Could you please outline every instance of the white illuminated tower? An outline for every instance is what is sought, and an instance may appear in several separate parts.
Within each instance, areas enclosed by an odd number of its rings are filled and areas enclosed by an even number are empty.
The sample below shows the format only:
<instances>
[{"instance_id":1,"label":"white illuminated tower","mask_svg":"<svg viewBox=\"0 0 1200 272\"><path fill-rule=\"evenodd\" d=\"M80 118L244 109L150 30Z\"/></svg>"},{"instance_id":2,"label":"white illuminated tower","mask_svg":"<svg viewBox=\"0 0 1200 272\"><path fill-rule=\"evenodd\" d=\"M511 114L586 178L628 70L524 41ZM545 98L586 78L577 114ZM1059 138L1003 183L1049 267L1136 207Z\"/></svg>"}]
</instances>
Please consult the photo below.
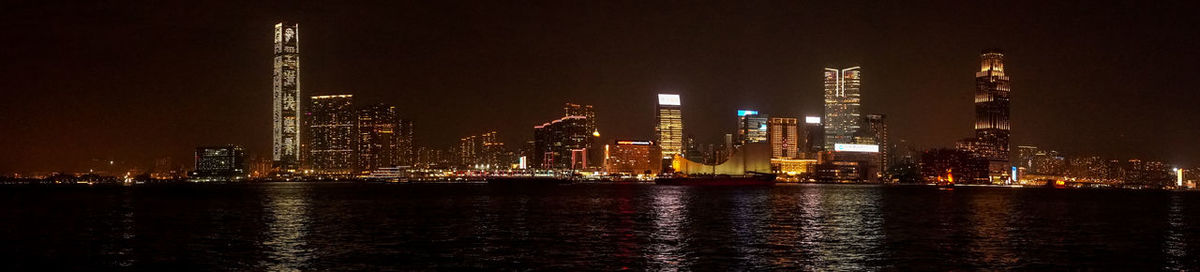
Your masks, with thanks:
<instances>
[{"instance_id":1,"label":"white illuminated tower","mask_svg":"<svg viewBox=\"0 0 1200 272\"><path fill-rule=\"evenodd\" d=\"M658 98L656 118L657 120L655 130L658 142L661 148L663 158L668 159L677 154L682 155L683 149L683 126L681 110L681 100L679 94L658 94Z\"/></svg>"},{"instance_id":2,"label":"white illuminated tower","mask_svg":"<svg viewBox=\"0 0 1200 272\"><path fill-rule=\"evenodd\" d=\"M300 115L299 102L300 88L299 75L298 24L282 22L275 25L274 38L273 93L273 160L276 168L285 172L295 172L299 166L300 142Z\"/></svg>"},{"instance_id":3,"label":"white illuminated tower","mask_svg":"<svg viewBox=\"0 0 1200 272\"><path fill-rule=\"evenodd\" d=\"M824 140L825 150L832 150L835 144L842 144L853 143L853 136L861 128L860 97L861 70L859 66L843 69L825 68L824 75L824 88L825 94L824 109Z\"/></svg>"}]
</instances>

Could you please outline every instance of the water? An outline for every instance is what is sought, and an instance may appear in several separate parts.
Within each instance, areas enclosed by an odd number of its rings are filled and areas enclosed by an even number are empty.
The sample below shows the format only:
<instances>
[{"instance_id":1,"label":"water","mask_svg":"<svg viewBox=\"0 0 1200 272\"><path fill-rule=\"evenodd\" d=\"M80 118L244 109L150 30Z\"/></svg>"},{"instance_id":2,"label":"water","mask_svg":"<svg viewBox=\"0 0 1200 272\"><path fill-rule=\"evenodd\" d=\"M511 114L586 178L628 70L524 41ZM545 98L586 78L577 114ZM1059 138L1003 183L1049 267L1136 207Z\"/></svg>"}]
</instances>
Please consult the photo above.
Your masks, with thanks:
<instances>
[{"instance_id":1,"label":"water","mask_svg":"<svg viewBox=\"0 0 1200 272\"><path fill-rule=\"evenodd\" d=\"M274 270L278 271L345 270L653 270L657 271L728 270L1066 270L1175 270L1200 268L1200 193L999 188L955 188L817 185L729 188L583 184L536 187L502 187L479 184L341 184L279 183L214 185L193 184L120 187L68 187L0 186L0 270Z\"/></svg>"}]
</instances>

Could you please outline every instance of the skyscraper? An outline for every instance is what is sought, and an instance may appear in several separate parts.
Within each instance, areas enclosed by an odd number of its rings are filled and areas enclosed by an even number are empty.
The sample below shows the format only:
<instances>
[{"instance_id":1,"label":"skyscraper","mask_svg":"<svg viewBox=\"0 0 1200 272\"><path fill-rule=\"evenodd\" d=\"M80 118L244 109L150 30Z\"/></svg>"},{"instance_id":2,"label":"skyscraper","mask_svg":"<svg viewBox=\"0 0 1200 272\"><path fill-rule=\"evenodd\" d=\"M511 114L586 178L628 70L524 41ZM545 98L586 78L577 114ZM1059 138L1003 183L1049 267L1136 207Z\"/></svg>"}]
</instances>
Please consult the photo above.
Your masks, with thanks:
<instances>
[{"instance_id":1,"label":"skyscraper","mask_svg":"<svg viewBox=\"0 0 1200 272\"><path fill-rule=\"evenodd\" d=\"M752 110L737 110L738 120L738 128L737 132L738 136L738 140L737 145L741 145L749 143L766 143L768 139L768 116L765 114L760 114L756 111Z\"/></svg>"},{"instance_id":2,"label":"skyscraper","mask_svg":"<svg viewBox=\"0 0 1200 272\"><path fill-rule=\"evenodd\" d=\"M806 116L804 128L805 138L804 148L803 152L806 153L806 158L816 158L817 152L824 150L824 129L821 121L821 117L815 116Z\"/></svg>"},{"instance_id":3,"label":"skyscraper","mask_svg":"<svg viewBox=\"0 0 1200 272\"><path fill-rule=\"evenodd\" d=\"M245 155L242 147L229 145L223 146L197 147L195 153L195 168L191 175L191 180L200 182L207 181L232 181L241 180L247 178Z\"/></svg>"},{"instance_id":4,"label":"skyscraper","mask_svg":"<svg viewBox=\"0 0 1200 272\"><path fill-rule=\"evenodd\" d=\"M274 43L273 88L273 160L275 165L280 171L293 172L299 167L300 138L300 117L299 100L300 96L298 34L298 24L292 23L279 23L275 25Z\"/></svg>"},{"instance_id":5,"label":"skyscraper","mask_svg":"<svg viewBox=\"0 0 1200 272\"><path fill-rule=\"evenodd\" d=\"M657 120L655 129L657 141L661 148L664 159L668 159L678 154L682 156L683 148L683 124L681 110L681 102L680 95L676 94L658 94L658 100L656 118Z\"/></svg>"},{"instance_id":6,"label":"skyscraper","mask_svg":"<svg viewBox=\"0 0 1200 272\"><path fill-rule=\"evenodd\" d=\"M589 150L595 138L587 129L587 118L582 116L567 116L534 127L534 139L533 166L542 169L581 169L591 167L601 167L594 161L589 161L589 154L596 151Z\"/></svg>"},{"instance_id":7,"label":"skyscraper","mask_svg":"<svg viewBox=\"0 0 1200 272\"><path fill-rule=\"evenodd\" d=\"M769 119L768 134L768 141L771 145L773 158L777 158L790 159L799 158L800 140L797 118L786 118L776 117Z\"/></svg>"},{"instance_id":8,"label":"skyscraper","mask_svg":"<svg viewBox=\"0 0 1200 272\"><path fill-rule=\"evenodd\" d=\"M353 108L352 95L326 95L310 97L311 104L306 114L307 131L306 136L308 140L307 149L307 162L318 175L347 175L352 174L355 166L357 142L356 141L358 114Z\"/></svg>"},{"instance_id":9,"label":"skyscraper","mask_svg":"<svg viewBox=\"0 0 1200 272\"><path fill-rule=\"evenodd\" d=\"M831 151L836 143L852 143L853 137L860 127L861 116L860 109L860 92L861 68L856 66L844 69L825 68L824 75L824 89L825 93L824 112L824 149Z\"/></svg>"},{"instance_id":10,"label":"skyscraper","mask_svg":"<svg viewBox=\"0 0 1200 272\"><path fill-rule=\"evenodd\" d=\"M587 122L586 126L588 130L593 134L598 136L599 133L596 124L596 117L594 109L592 105L582 105L570 103L567 103L564 108L564 116L582 116L587 118Z\"/></svg>"},{"instance_id":11,"label":"skyscraper","mask_svg":"<svg viewBox=\"0 0 1200 272\"><path fill-rule=\"evenodd\" d=\"M357 168L360 174L368 174L375 170L386 167L393 167L400 164L401 149L399 133L401 120L395 106L379 104L367 106L358 111L358 150Z\"/></svg>"},{"instance_id":12,"label":"skyscraper","mask_svg":"<svg viewBox=\"0 0 1200 272\"><path fill-rule=\"evenodd\" d=\"M890 152L890 147L888 139L888 131L886 121L886 115L880 114L867 114L864 118L865 129L874 140L874 144L879 145L878 162L880 174L888 169L891 163Z\"/></svg>"},{"instance_id":13,"label":"skyscraper","mask_svg":"<svg viewBox=\"0 0 1200 272\"><path fill-rule=\"evenodd\" d=\"M999 49L989 49L982 52L981 59L981 66L980 71L976 73L975 107L976 119L974 126L976 134L975 140L978 146L976 155L989 161L989 171L993 182L1000 182L1008 176L1010 164L1009 151L1009 143L1010 125L1009 121L1010 105L1010 80L1004 71L1004 55Z\"/></svg>"},{"instance_id":14,"label":"skyscraper","mask_svg":"<svg viewBox=\"0 0 1200 272\"><path fill-rule=\"evenodd\" d=\"M509 167L511 163L502 159L502 155L504 147L503 143L498 141L498 133L494 131L483 134L465 137L460 139L460 145L459 149L460 163L464 165L468 168L481 169L500 169Z\"/></svg>"}]
</instances>

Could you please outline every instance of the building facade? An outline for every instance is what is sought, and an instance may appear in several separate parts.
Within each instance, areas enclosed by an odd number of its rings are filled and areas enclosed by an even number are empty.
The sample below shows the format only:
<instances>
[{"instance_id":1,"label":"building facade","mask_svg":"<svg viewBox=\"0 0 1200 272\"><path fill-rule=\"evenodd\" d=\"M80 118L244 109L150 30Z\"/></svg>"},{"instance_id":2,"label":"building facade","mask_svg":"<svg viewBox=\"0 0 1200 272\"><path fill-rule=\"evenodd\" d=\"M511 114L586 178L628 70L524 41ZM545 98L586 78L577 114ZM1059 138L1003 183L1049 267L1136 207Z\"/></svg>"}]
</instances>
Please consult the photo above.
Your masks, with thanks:
<instances>
[{"instance_id":1,"label":"building facade","mask_svg":"<svg viewBox=\"0 0 1200 272\"><path fill-rule=\"evenodd\" d=\"M656 109L656 125L655 130L657 142L661 148L664 159L672 158L675 155L683 155L683 123L681 111L681 99L679 94L658 94L658 101Z\"/></svg>"},{"instance_id":2,"label":"building facade","mask_svg":"<svg viewBox=\"0 0 1200 272\"><path fill-rule=\"evenodd\" d=\"M191 180L197 182L222 181L235 181L247 179L246 161L244 149L238 146L229 145L227 146L218 146L198 147L195 152L195 167L190 176Z\"/></svg>"},{"instance_id":3,"label":"building facade","mask_svg":"<svg viewBox=\"0 0 1200 272\"><path fill-rule=\"evenodd\" d=\"M766 143L768 139L768 125L769 117L765 114L761 114L753 110L738 110L737 113L738 116L737 145L741 145L749 143Z\"/></svg>"},{"instance_id":4,"label":"building facade","mask_svg":"<svg viewBox=\"0 0 1200 272\"><path fill-rule=\"evenodd\" d=\"M975 148L973 152L979 157L989 161L989 174L994 184L1004 182L1009 178L1009 169L1011 165L1009 156L1010 116L1010 99L1011 83L1009 77L1005 75L1004 55L1001 51L994 49L984 50L981 56L981 66L980 71L976 72L976 88L974 101L976 117L974 126L975 130Z\"/></svg>"},{"instance_id":5,"label":"building facade","mask_svg":"<svg viewBox=\"0 0 1200 272\"><path fill-rule=\"evenodd\" d=\"M275 25L274 38L273 93L273 160L276 168L284 172L295 172L300 165L300 90L299 72L300 68L299 51L298 24L282 22Z\"/></svg>"},{"instance_id":6,"label":"building facade","mask_svg":"<svg viewBox=\"0 0 1200 272\"><path fill-rule=\"evenodd\" d=\"M805 136L804 142L804 150L801 152L805 154L805 158L816 158L816 154L824 149L824 129L822 123L821 117L817 116L805 116L804 132Z\"/></svg>"},{"instance_id":7,"label":"building facade","mask_svg":"<svg viewBox=\"0 0 1200 272\"><path fill-rule=\"evenodd\" d=\"M630 140L617 140L613 144L605 146L605 160L604 162L605 170L611 174L640 175L656 175L662 170L662 159L661 148L652 141Z\"/></svg>"},{"instance_id":8,"label":"building facade","mask_svg":"<svg viewBox=\"0 0 1200 272\"><path fill-rule=\"evenodd\" d=\"M891 164L891 156L890 152L891 148L889 141L888 130L886 120L886 116L882 114L868 114L864 116L864 129L869 136L873 138L875 144L879 145L878 161L880 173L880 176Z\"/></svg>"},{"instance_id":9,"label":"building facade","mask_svg":"<svg viewBox=\"0 0 1200 272\"><path fill-rule=\"evenodd\" d=\"M369 174L373 171L383 168L393 167L401 164L401 137L404 133L400 131L402 121L395 106L376 104L364 107L358 111L357 124L358 129L357 134L358 149L357 168L358 174Z\"/></svg>"},{"instance_id":10,"label":"building facade","mask_svg":"<svg viewBox=\"0 0 1200 272\"><path fill-rule=\"evenodd\" d=\"M842 143L852 143L854 134L858 131L861 125L860 99L861 75L860 67L856 66L843 69L825 68L824 75L824 144L824 150L832 150L835 144Z\"/></svg>"},{"instance_id":11,"label":"building facade","mask_svg":"<svg viewBox=\"0 0 1200 272\"><path fill-rule=\"evenodd\" d=\"M353 95L345 94L343 95L326 95L310 97L310 104L305 115L305 119L307 130L305 136L307 140L305 156L308 165L315 174L322 175L348 175L353 174L356 164L358 112L353 108Z\"/></svg>"},{"instance_id":12,"label":"building facade","mask_svg":"<svg viewBox=\"0 0 1200 272\"><path fill-rule=\"evenodd\" d=\"M772 149L772 158L781 159L793 159L800 158L801 140L799 133L799 121L797 118L775 117L769 119L768 126L768 140Z\"/></svg>"},{"instance_id":13,"label":"building facade","mask_svg":"<svg viewBox=\"0 0 1200 272\"><path fill-rule=\"evenodd\" d=\"M591 167L600 167L594 162L589 160L592 145L595 138L588 129L587 118L583 116L567 116L534 127L534 146L532 162L533 168L546 169L585 169Z\"/></svg>"},{"instance_id":14,"label":"building facade","mask_svg":"<svg viewBox=\"0 0 1200 272\"><path fill-rule=\"evenodd\" d=\"M483 134L465 137L460 140L459 150L460 163L468 168L477 169L509 169L512 162L505 160L504 152L505 154L504 144L498 140L498 133L494 131Z\"/></svg>"}]
</instances>

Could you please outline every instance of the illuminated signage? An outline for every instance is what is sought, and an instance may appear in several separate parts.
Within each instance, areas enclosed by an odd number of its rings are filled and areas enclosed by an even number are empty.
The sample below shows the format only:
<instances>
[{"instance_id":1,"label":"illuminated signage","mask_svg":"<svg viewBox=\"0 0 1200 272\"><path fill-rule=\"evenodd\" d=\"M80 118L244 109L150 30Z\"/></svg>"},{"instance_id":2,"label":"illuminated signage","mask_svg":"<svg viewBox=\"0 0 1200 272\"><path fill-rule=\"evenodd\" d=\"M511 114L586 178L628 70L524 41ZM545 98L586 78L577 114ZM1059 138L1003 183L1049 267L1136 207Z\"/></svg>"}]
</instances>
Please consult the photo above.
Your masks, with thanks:
<instances>
[{"instance_id":1,"label":"illuminated signage","mask_svg":"<svg viewBox=\"0 0 1200 272\"><path fill-rule=\"evenodd\" d=\"M757 111L751 110L738 110L737 113L738 116L757 115L758 113Z\"/></svg>"},{"instance_id":2,"label":"illuminated signage","mask_svg":"<svg viewBox=\"0 0 1200 272\"><path fill-rule=\"evenodd\" d=\"M677 105L675 106L681 105L681 100L679 95L675 94L658 94L658 99L659 105Z\"/></svg>"},{"instance_id":3,"label":"illuminated signage","mask_svg":"<svg viewBox=\"0 0 1200 272\"><path fill-rule=\"evenodd\" d=\"M821 119L820 117L812 116L806 116L805 118L805 122L809 124L817 124L821 123Z\"/></svg>"},{"instance_id":4,"label":"illuminated signage","mask_svg":"<svg viewBox=\"0 0 1200 272\"><path fill-rule=\"evenodd\" d=\"M653 142L649 141L640 141L624 140L620 140L616 142L619 145L653 145Z\"/></svg>"},{"instance_id":5,"label":"illuminated signage","mask_svg":"<svg viewBox=\"0 0 1200 272\"><path fill-rule=\"evenodd\" d=\"M879 152L879 145L855 144L842 144L838 143L840 144L835 144L834 149L835 151L858 152Z\"/></svg>"}]
</instances>

